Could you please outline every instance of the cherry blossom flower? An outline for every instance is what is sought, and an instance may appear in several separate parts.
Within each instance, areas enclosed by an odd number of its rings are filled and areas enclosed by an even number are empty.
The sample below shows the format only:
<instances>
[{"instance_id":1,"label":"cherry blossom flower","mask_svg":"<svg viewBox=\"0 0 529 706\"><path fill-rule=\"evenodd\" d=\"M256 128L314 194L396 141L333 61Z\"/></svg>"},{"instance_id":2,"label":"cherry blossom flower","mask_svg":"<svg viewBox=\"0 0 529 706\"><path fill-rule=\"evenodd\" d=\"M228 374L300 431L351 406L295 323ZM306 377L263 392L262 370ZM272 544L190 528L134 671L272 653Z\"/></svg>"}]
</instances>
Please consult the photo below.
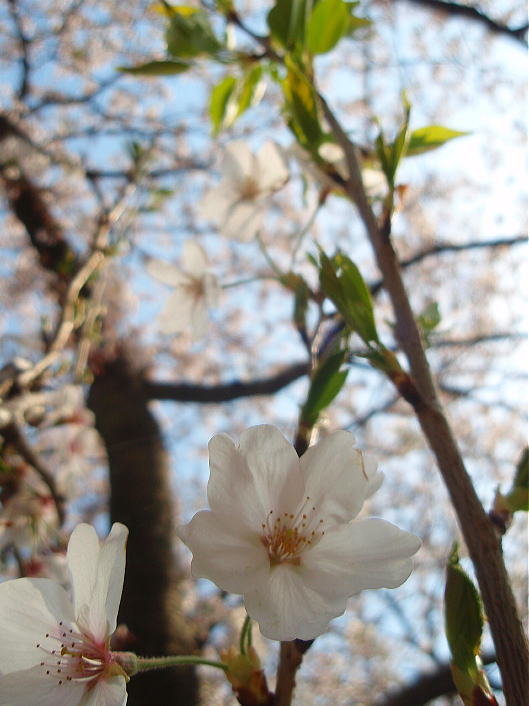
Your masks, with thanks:
<instances>
[{"instance_id":1,"label":"cherry blossom flower","mask_svg":"<svg viewBox=\"0 0 529 706\"><path fill-rule=\"evenodd\" d=\"M288 164L282 148L274 142L269 141L263 144L257 154L252 153L244 141L236 140L226 146L220 165L222 179L218 185L206 193L200 204L202 216L216 225L227 238L245 242L251 241L255 237L261 226L267 201L271 195L285 184L289 177Z\"/></svg>"},{"instance_id":2,"label":"cherry blossom flower","mask_svg":"<svg viewBox=\"0 0 529 706\"><path fill-rule=\"evenodd\" d=\"M147 272L164 284L174 287L175 291L170 297L160 317L160 329L164 333L190 332L193 340L198 340L206 334L208 325L208 308L212 306L217 302L220 290L215 276L207 271L208 265L206 255L202 247L192 240L186 240L183 246L181 267L157 260L151 260L147 266Z\"/></svg>"},{"instance_id":3,"label":"cherry blossom flower","mask_svg":"<svg viewBox=\"0 0 529 706\"><path fill-rule=\"evenodd\" d=\"M15 493L5 500L0 511L0 550L11 543L18 549L30 548L35 549L45 544L56 534L58 526L58 519L54 501L49 493L37 491L27 484L23 484Z\"/></svg>"},{"instance_id":4,"label":"cherry blossom flower","mask_svg":"<svg viewBox=\"0 0 529 706\"><path fill-rule=\"evenodd\" d=\"M70 538L67 555L73 590L73 604L64 589L52 579L22 578L0 583L0 623L3 629L0 644L0 705L8 706L124 706L127 700L125 673L115 654L110 651L110 637L115 629L125 570L125 547L128 529L117 522L101 546L94 528L86 524L78 525Z\"/></svg>"},{"instance_id":5,"label":"cherry blossom flower","mask_svg":"<svg viewBox=\"0 0 529 706\"><path fill-rule=\"evenodd\" d=\"M264 425L250 428L243 433L238 446L225 434L216 435L210 442L210 476L208 484L209 510L199 512L178 532L193 554L191 569L194 576L208 578L226 591L242 594L248 614L258 622L263 635L275 640L312 639L326 630L329 621L344 612L347 598L367 588L395 588L407 580L412 568L411 556L419 549L420 539L381 519L371 518L354 521L366 498L381 482L374 462L362 456L349 432L338 431L308 449L301 458L275 427Z\"/></svg>"}]
</instances>

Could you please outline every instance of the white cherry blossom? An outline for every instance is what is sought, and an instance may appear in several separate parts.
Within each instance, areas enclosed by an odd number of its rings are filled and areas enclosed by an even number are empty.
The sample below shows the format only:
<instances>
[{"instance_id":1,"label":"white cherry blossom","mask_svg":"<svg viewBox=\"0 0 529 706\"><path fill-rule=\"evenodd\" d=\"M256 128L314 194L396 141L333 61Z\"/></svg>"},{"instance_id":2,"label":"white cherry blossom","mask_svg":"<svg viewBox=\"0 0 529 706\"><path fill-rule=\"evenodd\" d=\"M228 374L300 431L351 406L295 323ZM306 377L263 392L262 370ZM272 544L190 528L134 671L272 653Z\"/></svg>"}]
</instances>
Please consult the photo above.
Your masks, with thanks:
<instances>
[{"instance_id":1,"label":"white cherry blossom","mask_svg":"<svg viewBox=\"0 0 529 706\"><path fill-rule=\"evenodd\" d=\"M200 204L201 215L217 226L222 234L231 239L247 242L254 238L261 227L268 198L286 183L289 177L288 163L281 147L274 142L266 141L255 155L244 141L236 140L226 146L220 164L221 180L218 185L206 193Z\"/></svg>"},{"instance_id":2,"label":"white cherry blossom","mask_svg":"<svg viewBox=\"0 0 529 706\"><path fill-rule=\"evenodd\" d=\"M194 554L191 569L194 576L208 578L224 590L243 595L247 613L258 622L263 635L275 640L312 639L326 630L329 621L344 612L348 598L364 589L400 586L408 577L412 568L411 556L419 549L420 539L381 519L371 518L354 521L368 495L380 485L381 478L373 461L364 457L354 446L354 437L346 431L336 432L308 449L301 458L275 427L264 425L250 428L243 433L238 446L225 434L216 435L210 442L210 476L208 484L208 500L211 509L197 513L189 523L179 529L180 536Z\"/></svg>"},{"instance_id":3,"label":"white cherry blossom","mask_svg":"<svg viewBox=\"0 0 529 706\"><path fill-rule=\"evenodd\" d=\"M192 239L184 242L180 267L158 260L151 260L147 265L147 270L155 279L174 288L174 292L169 298L160 316L160 330L164 333L190 332L192 339L197 340L201 338L206 334L208 326L208 308L217 303L220 290L216 277L208 271L208 264L206 254L202 247Z\"/></svg>"},{"instance_id":4,"label":"white cherry blossom","mask_svg":"<svg viewBox=\"0 0 529 706\"><path fill-rule=\"evenodd\" d=\"M57 533L58 523L58 518L55 505L52 496L44 491L40 492L32 488L29 484L23 483L19 489L11 496L5 500L0 511L0 550L11 543L19 550L27 548L34 550L45 544Z\"/></svg>"},{"instance_id":5,"label":"white cherry blossom","mask_svg":"<svg viewBox=\"0 0 529 706\"><path fill-rule=\"evenodd\" d=\"M67 559L73 591L73 604L63 587L51 579L23 578L0 583L0 623L3 629L0 644L0 704L6 706L125 706L127 699L125 673L109 647L110 637L115 629L125 570L125 547L128 531L124 525L116 523L101 546L93 526L85 524L77 525L68 544Z\"/></svg>"}]
</instances>

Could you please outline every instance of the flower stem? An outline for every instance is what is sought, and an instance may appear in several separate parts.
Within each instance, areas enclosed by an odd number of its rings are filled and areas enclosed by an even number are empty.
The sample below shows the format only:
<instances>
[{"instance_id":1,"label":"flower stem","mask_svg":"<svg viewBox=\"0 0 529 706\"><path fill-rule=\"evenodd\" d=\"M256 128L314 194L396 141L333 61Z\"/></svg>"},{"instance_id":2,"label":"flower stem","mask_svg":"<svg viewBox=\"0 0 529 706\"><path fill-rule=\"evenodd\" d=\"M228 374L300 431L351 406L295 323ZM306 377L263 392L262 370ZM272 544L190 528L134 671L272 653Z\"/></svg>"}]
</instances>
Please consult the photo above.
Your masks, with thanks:
<instances>
[{"instance_id":1,"label":"flower stem","mask_svg":"<svg viewBox=\"0 0 529 706\"><path fill-rule=\"evenodd\" d=\"M256 234L256 240L262 253L271 269L278 277L282 277L284 273L274 261L270 255L266 246L259 233Z\"/></svg>"},{"instance_id":2,"label":"flower stem","mask_svg":"<svg viewBox=\"0 0 529 706\"><path fill-rule=\"evenodd\" d=\"M147 657L137 657L137 671L140 672L176 666L195 665L204 665L218 668L227 671L229 666L221 662L218 662L191 655L186 655L182 656Z\"/></svg>"}]
</instances>

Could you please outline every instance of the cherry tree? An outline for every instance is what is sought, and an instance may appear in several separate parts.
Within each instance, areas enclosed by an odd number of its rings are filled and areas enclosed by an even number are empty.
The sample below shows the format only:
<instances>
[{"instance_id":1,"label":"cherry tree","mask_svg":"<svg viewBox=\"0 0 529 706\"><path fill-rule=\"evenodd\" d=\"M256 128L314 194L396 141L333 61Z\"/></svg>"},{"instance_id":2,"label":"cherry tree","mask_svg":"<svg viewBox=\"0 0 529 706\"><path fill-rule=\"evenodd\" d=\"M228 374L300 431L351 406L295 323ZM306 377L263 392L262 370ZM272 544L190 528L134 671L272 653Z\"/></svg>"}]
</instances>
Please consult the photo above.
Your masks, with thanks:
<instances>
[{"instance_id":1,"label":"cherry tree","mask_svg":"<svg viewBox=\"0 0 529 706\"><path fill-rule=\"evenodd\" d=\"M527 644L520 618L527 574L516 558L526 542L527 466L520 394L522 321L519 290L524 209L522 194L513 184L522 118L513 109L523 72L515 72L528 28L517 7L501 2L475 7L443 2L310 2L151 4L53 3L7 0L2 65L10 86L0 117L0 174L4 196L2 247L5 253L3 367L1 371L0 547L4 580L0 585L0 612L5 638L0 650L0 703L159 704L231 703L256 704L326 703L419 704L458 693L465 703L523 704L527 691ZM109 517L114 527L101 545L91 524L101 531ZM479 657L497 663L500 675L487 676ZM209 438L209 475L206 501L205 446ZM474 110L461 110L472 90Z\"/></svg>"}]
</instances>

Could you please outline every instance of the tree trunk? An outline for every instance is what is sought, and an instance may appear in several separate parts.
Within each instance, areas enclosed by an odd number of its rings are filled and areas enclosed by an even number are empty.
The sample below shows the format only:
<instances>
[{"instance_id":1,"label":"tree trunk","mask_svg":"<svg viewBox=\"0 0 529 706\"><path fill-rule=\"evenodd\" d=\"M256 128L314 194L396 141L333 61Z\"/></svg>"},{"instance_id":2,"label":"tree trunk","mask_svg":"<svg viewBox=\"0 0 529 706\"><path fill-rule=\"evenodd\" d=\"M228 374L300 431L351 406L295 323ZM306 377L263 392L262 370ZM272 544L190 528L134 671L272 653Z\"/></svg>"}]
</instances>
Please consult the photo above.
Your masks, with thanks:
<instances>
[{"instance_id":1,"label":"tree trunk","mask_svg":"<svg viewBox=\"0 0 529 706\"><path fill-rule=\"evenodd\" d=\"M162 442L159 426L149 409L147 401L142 391L142 376L130 370L126 361L119 357L105 366L104 372L96 377L91 387L88 402L96 417L96 426L106 446L110 476L110 513L112 521L123 522L130 529L124 590L118 621L125 624L131 633L121 649L128 649L142 656L154 656L164 654L189 654L196 650L191 625L187 624L181 612L181 575L174 550L174 506L172 502L169 478L168 456ZM141 674L133 678L128 686L128 706L193 706L198 703L198 682L194 668L181 667Z\"/></svg>"}]
</instances>

